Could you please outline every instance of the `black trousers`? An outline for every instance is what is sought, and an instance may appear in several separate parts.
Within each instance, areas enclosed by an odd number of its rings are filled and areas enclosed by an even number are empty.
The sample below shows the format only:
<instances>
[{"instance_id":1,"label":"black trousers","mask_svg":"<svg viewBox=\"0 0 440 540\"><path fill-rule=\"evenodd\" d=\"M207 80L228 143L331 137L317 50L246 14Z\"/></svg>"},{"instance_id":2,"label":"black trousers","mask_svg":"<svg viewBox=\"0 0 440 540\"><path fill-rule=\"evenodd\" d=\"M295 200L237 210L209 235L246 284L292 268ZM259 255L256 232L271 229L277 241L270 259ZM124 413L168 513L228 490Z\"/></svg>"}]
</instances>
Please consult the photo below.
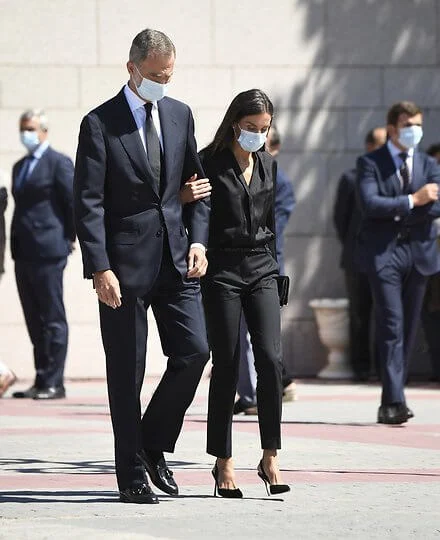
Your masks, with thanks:
<instances>
[{"instance_id":1,"label":"black trousers","mask_svg":"<svg viewBox=\"0 0 440 540\"><path fill-rule=\"evenodd\" d=\"M370 323L373 305L373 298L367 274L346 269L345 273L347 294L349 301L350 343L350 361L356 378L363 379L369 378L371 359L370 346Z\"/></svg>"},{"instance_id":2,"label":"black trousers","mask_svg":"<svg viewBox=\"0 0 440 540\"><path fill-rule=\"evenodd\" d=\"M243 311L251 338L257 375L257 400L261 445L263 449L276 449L281 447L280 423L281 423L282 371L280 337L280 307L275 277L278 272L278 266L269 251L250 253L220 252L208 253L209 264L207 276L202 280L202 290L213 364L209 393L207 439L207 452L217 457L227 458L232 455L232 428L233 408L237 383L240 357L239 332L241 311Z\"/></svg>"},{"instance_id":3,"label":"black trousers","mask_svg":"<svg viewBox=\"0 0 440 540\"><path fill-rule=\"evenodd\" d=\"M407 243L397 245L389 264L378 272L369 274L369 278L373 294L374 302L376 349L378 353L381 369L382 395L381 404L386 405L405 402L404 387L407 376L410 355L413 348L419 322L427 278L419 273L414 265L411 250Z\"/></svg>"},{"instance_id":4,"label":"black trousers","mask_svg":"<svg viewBox=\"0 0 440 540\"><path fill-rule=\"evenodd\" d=\"M110 407L115 443L115 463L119 490L143 482L144 469L137 457L138 450L145 449L173 452L183 423L185 413L192 401L209 354L199 280L183 281L173 264L165 241L162 265L153 289L145 297L139 298L122 291L122 306L114 310L104 304L99 303L102 340L106 355L107 381ZM147 309L151 304L157 324L164 354L168 357L167 367L143 415L141 415L140 395L145 372L147 328Z\"/></svg>"},{"instance_id":5,"label":"black trousers","mask_svg":"<svg viewBox=\"0 0 440 540\"><path fill-rule=\"evenodd\" d=\"M68 341L68 329L63 299L63 274L67 258L36 261L15 261L15 274L17 287L28 331L33 347L36 375L34 384L39 388L45 388L63 385L63 379Z\"/></svg>"}]
</instances>

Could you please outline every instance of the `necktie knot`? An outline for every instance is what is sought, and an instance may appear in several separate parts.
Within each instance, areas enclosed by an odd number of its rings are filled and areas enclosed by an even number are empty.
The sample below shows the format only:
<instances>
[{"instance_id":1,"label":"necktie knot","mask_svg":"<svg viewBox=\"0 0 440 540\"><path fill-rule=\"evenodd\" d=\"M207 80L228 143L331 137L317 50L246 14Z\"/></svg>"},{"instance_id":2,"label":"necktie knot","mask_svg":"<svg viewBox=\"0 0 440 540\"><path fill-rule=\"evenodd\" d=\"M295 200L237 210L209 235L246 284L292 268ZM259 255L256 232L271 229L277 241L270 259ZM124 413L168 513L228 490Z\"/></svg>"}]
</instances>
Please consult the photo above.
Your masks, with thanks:
<instances>
[{"instance_id":1,"label":"necktie knot","mask_svg":"<svg viewBox=\"0 0 440 540\"><path fill-rule=\"evenodd\" d=\"M408 157L408 154L406 152L402 152L398 154L400 155L399 156L403 162L407 162L406 161Z\"/></svg>"},{"instance_id":2,"label":"necktie knot","mask_svg":"<svg viewBox=\"0 0 440 540\"><path fill-rule=\"evenodd\" d=\"M146 118L148 119L150 116L151 118L152 104L153 106L152 102L148 102L144 104L144 108L146 112Z\"/></svg>"}]
</instances>

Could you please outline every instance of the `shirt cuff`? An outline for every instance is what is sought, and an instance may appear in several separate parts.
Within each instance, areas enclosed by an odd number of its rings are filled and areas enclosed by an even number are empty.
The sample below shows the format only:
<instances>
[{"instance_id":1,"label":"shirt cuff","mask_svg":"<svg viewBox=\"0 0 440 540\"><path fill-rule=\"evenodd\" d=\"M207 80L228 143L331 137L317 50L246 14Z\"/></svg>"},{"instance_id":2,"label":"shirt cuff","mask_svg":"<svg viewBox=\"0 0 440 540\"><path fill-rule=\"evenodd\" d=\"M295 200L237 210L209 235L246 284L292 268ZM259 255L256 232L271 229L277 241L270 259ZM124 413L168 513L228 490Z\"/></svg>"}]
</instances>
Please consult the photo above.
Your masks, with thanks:
<instances>
[{"instance_id":1,"label":"shirt cuff","mask_svg":"<svg viewBox=\"0 0 440 540\"><path fill-rule=\"evenodd\" d=\"M409 207L411 211L414 207L414 204L413 195L409 194L411 195L408 195Z\"/></svg>"},{"instance_id":2,"label":"shirt cuff","mask_svg":"<svg viewBox=\"0 0 440 540\"><path fill-rule=\"evenodd\" d=\"M193 248L198 248L206 252L206 248L203 244L199 243L193 243L190 245L190 249Z\"/></svg>"}]
</instances>

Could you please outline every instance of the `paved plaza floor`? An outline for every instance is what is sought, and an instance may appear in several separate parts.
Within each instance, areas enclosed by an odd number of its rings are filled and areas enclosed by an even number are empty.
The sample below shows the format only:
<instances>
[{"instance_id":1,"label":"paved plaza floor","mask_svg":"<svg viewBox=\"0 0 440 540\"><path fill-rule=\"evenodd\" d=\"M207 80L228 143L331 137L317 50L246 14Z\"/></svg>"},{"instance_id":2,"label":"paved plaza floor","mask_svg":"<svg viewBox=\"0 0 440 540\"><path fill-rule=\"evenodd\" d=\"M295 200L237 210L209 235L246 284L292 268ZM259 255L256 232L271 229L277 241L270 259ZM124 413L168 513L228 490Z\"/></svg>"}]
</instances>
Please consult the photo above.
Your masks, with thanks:
<instances>
[{"instance_id":1,"label":"paved plaza floor","mask_svg":"<svg viewBox=\"0 0 440 540\"><path fill-rule=\"evenodd\" d=\"M68 399L50 402L10 399L7 394L0 402L0 539L7 539L238 539L433 539L440 539L440 389L439 385L413 386L407 390L408 403L415 412L415 418L400 428L375 424L380 388L376 385L332 384L306 380L298 383L299 401L285 404L283 414L283 448L279 456L284 479L293 489L283 497L268 497L255 469L260 457L258 427L255 416L237 416L233 426L237 483L244 493L244 500L227 500L213 497L212 458L205 453L208 379L203 379L189 412L175 454L166 456L180 487L181 496L174 498L160 494L160 505L132 505L118 503L113 464L112 436L104 380L67 382ZM144 403L157 382L157 377L145 381Z\"/></svg>"}]
</instances>

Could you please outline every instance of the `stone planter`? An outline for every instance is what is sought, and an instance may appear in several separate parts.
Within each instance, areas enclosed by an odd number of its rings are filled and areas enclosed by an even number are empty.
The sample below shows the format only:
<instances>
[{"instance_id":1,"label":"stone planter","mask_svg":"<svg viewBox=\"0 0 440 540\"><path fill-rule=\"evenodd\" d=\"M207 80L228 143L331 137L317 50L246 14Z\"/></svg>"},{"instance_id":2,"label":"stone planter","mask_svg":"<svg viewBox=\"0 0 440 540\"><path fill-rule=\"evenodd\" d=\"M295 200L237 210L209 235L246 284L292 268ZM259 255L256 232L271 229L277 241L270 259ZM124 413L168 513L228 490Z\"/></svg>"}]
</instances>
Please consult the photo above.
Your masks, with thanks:
<instances>
[{"instance_id":1,"label":"stone planter","mask_svg":"<svg viewBox=\"0 0 440 540\"><path fill-rule=\"evenodd\" d=\"M349 325L348 302L346 298L335 299L323 298L310 300L309 306L313 309L317 324L320 339L324 346L328 348L328 365L318 373L318 378L333 379L353 379L353 372L349 362L348 354L349 340Z\"/></svg>"}]
</instances>

